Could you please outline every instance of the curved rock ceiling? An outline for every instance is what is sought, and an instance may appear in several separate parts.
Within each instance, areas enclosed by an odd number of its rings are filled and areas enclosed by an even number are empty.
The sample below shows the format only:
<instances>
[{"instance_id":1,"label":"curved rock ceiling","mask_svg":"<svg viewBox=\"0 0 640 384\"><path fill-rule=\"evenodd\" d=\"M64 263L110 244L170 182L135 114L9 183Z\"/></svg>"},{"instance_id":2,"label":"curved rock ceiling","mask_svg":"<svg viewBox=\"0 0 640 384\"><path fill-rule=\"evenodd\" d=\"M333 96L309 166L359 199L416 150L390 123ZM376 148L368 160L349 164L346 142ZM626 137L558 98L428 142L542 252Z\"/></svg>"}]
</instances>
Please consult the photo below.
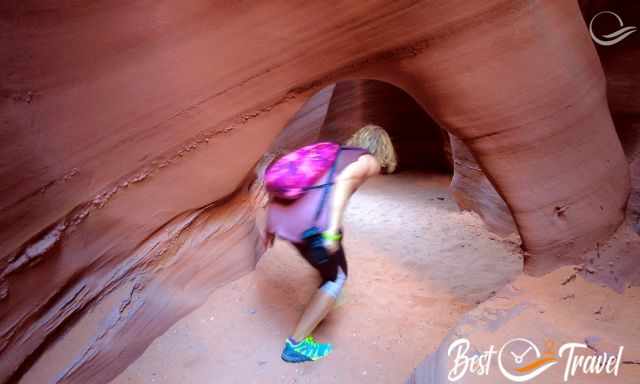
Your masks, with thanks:
<instances>
[{"instance_id":1,"label":"curved rock ceiling","mask_svg":"<svg viewBox=\"0 0 640 384\"><path fill-rule=\"evenodd\" d=\"M60 371L59 382L105 382L116 375L154 339L180 317L197 307L215 288L253 268L262 250L256 245L261 227L254 217L261 202L250 190L254 166L288 123L299 125L294 143L345 131L324 122L384 107L384 92L353 83L351 91L340 81L366 79L384 81L407 93L431 118L423 117L452 134L457 199L462 207L477 210L495 231L518 231L528 256L528 273L539 274L579 259L582 252L607 239L623 221L631 192L627 215L637 229L639 216L638 107L637 51L595 49L577 3L569 1L421 1L325 3L227 3L197 0L151 2L136 0L88 2L20 1L0 5L3 80L1 85L0 218L0 380L7 382L18 379L50 343L111 292L119 295L108 321L95 331L71 363ZM331 108L331 96L346 92L345 100L357 100L352 90L363 89L362 104L346 102L344 115ZM585 15L604 4L582 1ZM304 113L293 116L315 94L315 103Z\"/></svg>"}]
</instances>

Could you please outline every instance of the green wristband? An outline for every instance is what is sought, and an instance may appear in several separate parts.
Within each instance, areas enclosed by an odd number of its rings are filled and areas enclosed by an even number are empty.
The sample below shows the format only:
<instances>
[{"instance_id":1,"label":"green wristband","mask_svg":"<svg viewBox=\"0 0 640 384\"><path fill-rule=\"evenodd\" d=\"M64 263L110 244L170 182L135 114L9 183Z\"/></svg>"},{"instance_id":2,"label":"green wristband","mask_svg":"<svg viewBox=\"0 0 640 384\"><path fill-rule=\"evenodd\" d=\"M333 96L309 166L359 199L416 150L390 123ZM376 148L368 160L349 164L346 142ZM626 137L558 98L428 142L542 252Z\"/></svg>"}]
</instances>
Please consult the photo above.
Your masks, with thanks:
<instances>
[{"instance_id":1,"label":"green wristband","mask_svg":"<svg viewBox=\"0 0 640 384\"><path fill-rule=\"evenodd\" d=\"M337 234L329 232L322 232L322 238L324 239L333 241L337 241L341 240L342 236L341 234Z\"/></svg>"}]
</instances>

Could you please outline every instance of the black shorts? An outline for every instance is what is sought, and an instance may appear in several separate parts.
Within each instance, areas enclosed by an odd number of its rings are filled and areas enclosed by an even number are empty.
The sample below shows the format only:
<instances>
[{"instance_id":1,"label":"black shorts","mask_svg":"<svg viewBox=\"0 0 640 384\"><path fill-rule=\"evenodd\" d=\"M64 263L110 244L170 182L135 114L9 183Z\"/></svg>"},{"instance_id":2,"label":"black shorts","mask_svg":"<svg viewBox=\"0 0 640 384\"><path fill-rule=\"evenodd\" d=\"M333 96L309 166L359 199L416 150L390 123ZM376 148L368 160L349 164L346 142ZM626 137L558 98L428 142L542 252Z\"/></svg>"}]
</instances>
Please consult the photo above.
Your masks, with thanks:
<instances>
[{"instance_id":1,"label":"black shorts","mask_svg":"<svg viewBox=\"0 0 640 384\"><path fill-rule=\"evenodd\" d=\"M339 266L347 276L347 263L341 240L338 245L338 249L332 255L323 247L313 247L311 244L313 240L307 240L302 243L292 243L300 253L320 274L323 280L322 284L328 281L336 281Z\"/></svg>"}]
</instances>

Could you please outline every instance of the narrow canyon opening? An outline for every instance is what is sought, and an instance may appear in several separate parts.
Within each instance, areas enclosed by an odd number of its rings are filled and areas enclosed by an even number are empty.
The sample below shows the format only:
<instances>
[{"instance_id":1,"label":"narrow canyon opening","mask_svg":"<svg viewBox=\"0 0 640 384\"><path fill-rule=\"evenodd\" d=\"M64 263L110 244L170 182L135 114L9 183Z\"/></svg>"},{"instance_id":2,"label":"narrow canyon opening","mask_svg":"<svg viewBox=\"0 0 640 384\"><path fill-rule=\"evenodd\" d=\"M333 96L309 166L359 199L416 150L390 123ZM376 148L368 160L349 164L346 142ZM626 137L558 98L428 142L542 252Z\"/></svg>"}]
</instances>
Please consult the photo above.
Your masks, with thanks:
<instances>
[{"instance_id":1,"label":"narrow canyon opening","mask_svg":"<svg viewBox=\"0 0 640 384\"><path fill-rule=\"evenodd\" d=\"M640 149L640 34L631 31L640 24L640 3L605 0L554 1L289 2L135 1L122 2L9 2L1 7L4 80L0 86L0 181L0 383L343 383L448 383L454 362L447 349L462 338L472 353L498 349L518 337L539 346L581 343L580 358L594 358L623 351L619 376L579 373L574 383L637 383L640 377ZM345 220L345 245L350 269L344 297L316 334L337 348L326 359L311 364L287 365L279 359L283 341L317 284L315 271L288 244L279 241L265 254L262 241L263 195L252 180L266 157L321 140L342 141L368 122L384 127L391 135L400 158L399 172L370 179L353 197ZM462 372L464 383L502 382L507 379L494 359L489 373ZM535 382L556 383L563 379L560 364L536 377ZM594 37L614 36L626 29L624 40L603 46ZM534 355L520 366L512 359L511 372L536 365Z\"/></svg>"},{"instance_id":2,"label":"narrow canyon opening","mask_svg":"<svg viewBox=\"0 0 640 384\"><path fill-rule=\"evenodd\" d=\"M288 242L280 241L261 258L255 271L215 291L204 305L178 322L154 342L137 361L115 379L112 383L136 382L152 376L163 382L205 382L215 372L233 372L233 382L294 382L298 379L311 383L360 381L368 375L381 382L390 382L409 375L425 355L431 354L462 315L494 294L523 270L518 236L501 237L490 232L479 216L469 211L461 211L450 192L452 169L451 148L447 135L407 93L390 84L373 80L341 81L322 90L309 99L275 140L268 153L281 153L312 142L326 140L343 141L364 124L371 123L384 127L391 135L400 164L394 174L378 176L364 184L352 198L345 216L345 247L351 275L336 307L314 333L319 340L331 340L337 348L321 370L313 366L289 366L273 362L290 330L318 285L319 277Z\"/></svg>"}]
</instances>

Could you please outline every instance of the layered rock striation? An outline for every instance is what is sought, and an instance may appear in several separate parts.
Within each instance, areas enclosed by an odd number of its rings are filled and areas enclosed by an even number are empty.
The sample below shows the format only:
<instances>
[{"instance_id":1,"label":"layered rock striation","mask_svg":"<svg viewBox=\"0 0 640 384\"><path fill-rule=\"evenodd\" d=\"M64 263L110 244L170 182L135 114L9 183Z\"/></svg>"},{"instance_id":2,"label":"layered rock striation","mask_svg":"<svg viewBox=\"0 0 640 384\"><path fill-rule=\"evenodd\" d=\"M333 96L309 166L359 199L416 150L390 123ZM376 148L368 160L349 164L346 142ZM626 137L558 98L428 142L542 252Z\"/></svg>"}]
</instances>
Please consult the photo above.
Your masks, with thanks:
<instances>
[{"instance_id":1,"label":"layered rock striation","mask_svg":"<svg viewBox=\"0 0 640 384\"><path fill-rule=\"evenodd\" d=\"M104 319L56 376L59 382L108 382L176 319L199 305L214 288L253 268L259 254L260 226L254 222L258 205L248 192L255 165L289 121L299 121L301 141L313 139L314 133L303 133L308 125L319 132L338 127L323 124L334 95L368 87L340 89L343 80L370 79L388 83L405 93L464 146L493 188L482 207L500 220L517 229L527 250L530 273L542 273L572 260L612 234L623 220L630 191L629 166L606 102L607 81L577 4L566 1L441 1L326 4L322 2L299 5L288 3L249 4L190 0L149 2L10 2L0 6L2 79L0 177L0 382L16 381L49 347L108 299L109 294L121 294ZM360 110L374 115L386 91L372 87ZM320 91L316 112L294 116L308 99Z\"/></svg>"}]
</instances>

